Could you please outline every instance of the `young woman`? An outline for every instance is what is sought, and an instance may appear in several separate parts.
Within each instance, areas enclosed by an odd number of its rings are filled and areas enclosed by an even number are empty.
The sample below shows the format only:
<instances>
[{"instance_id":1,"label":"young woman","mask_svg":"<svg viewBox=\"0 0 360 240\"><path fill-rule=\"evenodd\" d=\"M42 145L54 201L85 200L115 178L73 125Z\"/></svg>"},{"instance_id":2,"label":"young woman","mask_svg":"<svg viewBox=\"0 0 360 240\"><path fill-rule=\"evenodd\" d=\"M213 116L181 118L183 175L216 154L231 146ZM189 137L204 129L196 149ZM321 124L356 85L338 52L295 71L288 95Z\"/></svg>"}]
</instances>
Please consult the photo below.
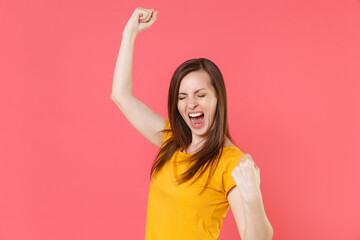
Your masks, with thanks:
<instances>
[{"instance_id":1,"label":"young woman","mask_svg":"<svg viewBox=\"0 0 360 240\"><path fill-rule=\"evenodd\" d=\"M115 67L111 97L131 124L147 139L160 148L151 170L151 179L148 203L146 229L146 239L160 240L165 239L204 239L217 239L222 225L222 220L226 215L230 204L241 239L245 240L258 239L272 239L273 229L266 216L263 205L260 188L260 175L259 170L249 154L244 154L239 148L234 145L228 130L226 94L223 78L219 69L213 62L204 58L188 60L180 65L175 71L170 83L168 103L169 120L164 118L154 112L132 95L132 72L133 52L136 35L153 24L157 17L157 12L152 9L137 8L129 20L124 30L118 58Z\"/></svg>"}]
</instances>

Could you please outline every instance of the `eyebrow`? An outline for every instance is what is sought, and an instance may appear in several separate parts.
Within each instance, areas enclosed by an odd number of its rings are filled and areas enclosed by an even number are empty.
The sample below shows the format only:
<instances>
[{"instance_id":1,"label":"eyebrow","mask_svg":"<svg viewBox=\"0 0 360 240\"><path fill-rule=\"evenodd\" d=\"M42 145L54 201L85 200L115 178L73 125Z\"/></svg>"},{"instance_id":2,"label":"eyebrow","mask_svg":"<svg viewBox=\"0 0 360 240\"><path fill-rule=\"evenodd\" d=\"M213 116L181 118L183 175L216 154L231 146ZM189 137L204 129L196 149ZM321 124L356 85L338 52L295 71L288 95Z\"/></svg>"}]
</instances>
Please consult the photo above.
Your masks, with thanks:
<instances>
[{"instance_id":1,"label":"eyebrow","mask_svg":"<svg viewBox=\"0 0 360 240\"><path fill-rule=\"evenodd\" d=\"M208 90L204 88L200 88L202 89L199 89L194 92L195 94L202 90ZM184 95L188 95L186 93L180 92L179 91L179 95L181 94Z\"/></svg>"}]
</instances>

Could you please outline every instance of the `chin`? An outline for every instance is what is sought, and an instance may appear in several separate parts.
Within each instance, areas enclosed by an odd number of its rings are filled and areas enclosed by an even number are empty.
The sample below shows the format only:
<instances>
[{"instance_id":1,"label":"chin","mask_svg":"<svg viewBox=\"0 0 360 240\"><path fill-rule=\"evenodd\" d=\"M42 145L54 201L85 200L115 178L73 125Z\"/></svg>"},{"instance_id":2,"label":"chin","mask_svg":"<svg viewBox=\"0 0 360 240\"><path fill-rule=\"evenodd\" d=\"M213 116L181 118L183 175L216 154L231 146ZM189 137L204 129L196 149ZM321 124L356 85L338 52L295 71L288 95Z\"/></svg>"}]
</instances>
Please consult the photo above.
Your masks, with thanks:
<instances>
[{"instance_id":1,"label":"chin","mask_svg":"<svg viewBox=\"0 0 360 240\"><path fill-rule=\"evenodd\" d=\"M199 136L204 134L208 131L209 127L207 124L205 124L200 128L194 128L191 126L189 126L193 134L199 135Z\"/></svg>"}]
</instances>

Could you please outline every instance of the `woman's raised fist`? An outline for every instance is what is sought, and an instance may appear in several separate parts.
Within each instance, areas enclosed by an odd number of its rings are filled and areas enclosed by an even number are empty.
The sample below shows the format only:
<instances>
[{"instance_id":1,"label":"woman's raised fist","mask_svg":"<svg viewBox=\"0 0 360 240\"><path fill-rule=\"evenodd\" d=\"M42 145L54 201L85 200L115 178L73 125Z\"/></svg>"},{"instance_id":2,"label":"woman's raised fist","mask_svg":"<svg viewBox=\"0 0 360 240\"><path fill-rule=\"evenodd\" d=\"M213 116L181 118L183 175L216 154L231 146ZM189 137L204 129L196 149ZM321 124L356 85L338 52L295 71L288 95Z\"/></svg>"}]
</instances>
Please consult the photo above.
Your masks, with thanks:
<instances>
[{"instance_id":1,"label":"woman's raised fist","mask_svg":"<svg viewBox=\"0 0 360 240\"><path fill-rule=\"evenodd\" d=\"M240 191L244 201L250 201L257 198L261 196L260 185L260 170L253 160L250 154L244 154L244 155L239 162L232 171L231 175Z\"/></svg>"},{"instance_id":2,"label":"woman's raised fist","mask_svg":"<svg viewBox=\"0 0 360 240\"><path fill-rule=\"evenodd\" d=\"M143 30L149 27L156 21L157 15L157 11L154 11L154 9L146 9L138 7L139 8L136 8L125 27L124 31L129 31L136 34L140 33Z\"/></svg>"}]
</instances>

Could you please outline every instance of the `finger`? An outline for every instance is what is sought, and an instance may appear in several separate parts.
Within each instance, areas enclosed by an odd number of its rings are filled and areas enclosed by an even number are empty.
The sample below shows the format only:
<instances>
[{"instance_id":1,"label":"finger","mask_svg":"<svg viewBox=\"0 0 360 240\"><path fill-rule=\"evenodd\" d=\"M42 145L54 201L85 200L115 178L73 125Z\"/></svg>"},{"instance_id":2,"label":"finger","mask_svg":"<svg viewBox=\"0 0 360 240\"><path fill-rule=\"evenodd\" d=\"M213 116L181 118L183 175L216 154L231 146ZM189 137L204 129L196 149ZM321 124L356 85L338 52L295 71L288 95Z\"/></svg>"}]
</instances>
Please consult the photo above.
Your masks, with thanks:
<instances>
[{"instance_id":1,"label":"finger","mask_svg":"<svg viewBox=\"0 0 360 240\"><path fill-rule=\"evenodd\" d=\"M143 10L140 14L140 16L139 21L144 22L145 22L146 16L147 18L148 13L147 13L144 11Z\"/></svg>"},{"instance_id":2,"label":"finger","mask_svg":"<svg viewBox=\"0 0 360 240\"><path fill-rule=\"evenodd\" d=\"M136 9L136 13L137 11L143 20L145 17L146 12L147 14L147 9L141 8L140 7Z\"/></svg>"},{"instance_id":3,"label":"finger","mask_svg":"<svg viewBox=\"0 0 360 240\"><path fill-rule=\"evenodd\" d=\"M252 163L252 160L246 157L244 157L240 159L239 165L246 166Z\"/></svg>"},{"instance_id":4,"label":"finger","mask_svg":"<svg viewBox=\"0 0 360 240\"><path fill-rule=\"evenodd\" d=\"M139 20L142 16L144 11L144 9L139 7L135 9L134 13L138 15L139 16Z\"/></svg>"},{"instance_id":5,"label":"finger","mask_svg":"<svg viewBox=\"0 0 360 240\"><path fill-rule=\"evenodd\" d=\"M243 157L247 159L253 160L250 154L244 154L244 156Z\"/></svg>"},{"instance_id":6,"label":"finger","mask_svg":"<svg viewBox=\"0 0 360 240\"><path fill-rule=\"evenodd\" d=\"M138 22L140 19L141 15L139 14L142 14L138 11L135 11L133 15L132 14L132 18L135 18Z\"/></svg>"},{"instance_id":7,"label":"finger","mask_svg":"<svg viewBox=\"0 0 360 240\"><path fill-rule=\"evenodd\" d=\"M252 160L251 155L249 154L244 154L242 158L240 159L244 161L245 160Z\"/></svg>"},{"instance_id":8,"label":"finger","mask_svg":"<svg viewBox=\"0 0 360 240\"><path fill-rule=\"evenodd\" d=\"M141 17L141 22L147 22L149 18L149 14L150 15L148 12L144 12L142 19Z\"/></svg>"},{"instance_id":9,"label":"finger","mask_svg":"<svg viewBox=\"0 0 360 240\"><path fill-rule=\"evenodd\" d=\"M150 19L149 24L151 25L156 21L157 17L157 12L156 10L153 14L152 18Z\"/></svg>"},{"instance_id":10,"label":"finger","mask_svg":"<svg viewBox=\"0 0 360 240\"><path fill-rule=\"evenodd\" d=\"M151 10L146 10L146 16L144 20L144 22L148 22L151 18L153 13Z\"/></svg>"},{"instance_id":11,"label":"finger","mask_svg":"<svg viewBox=\"0 0 360 240\"><path fill-rule=\"evenodd\" d=\"M255 168L258 172L260 175L260 169L255 163Z\"/></svg>"}]
</instances>

